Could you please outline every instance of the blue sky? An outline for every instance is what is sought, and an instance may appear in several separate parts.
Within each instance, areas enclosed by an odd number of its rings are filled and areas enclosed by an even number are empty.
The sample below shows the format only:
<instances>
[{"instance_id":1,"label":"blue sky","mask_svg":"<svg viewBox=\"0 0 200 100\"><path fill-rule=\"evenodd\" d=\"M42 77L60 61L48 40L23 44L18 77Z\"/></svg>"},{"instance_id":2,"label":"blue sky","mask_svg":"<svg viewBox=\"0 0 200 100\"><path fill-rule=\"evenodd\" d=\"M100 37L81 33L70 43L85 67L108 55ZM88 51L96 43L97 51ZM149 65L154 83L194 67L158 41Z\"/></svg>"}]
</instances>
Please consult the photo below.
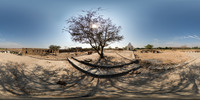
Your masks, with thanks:
<instances>
[{"instance_id":1,"label":"blue sky","mask_svg":"<svg viewBox=\"0 0 200 100\"><path fill-rule=\"evenodd\" d=\"M48 48L50 44L59 45L64 49L64 46L71 47L80 46L85 47L89 47L89 45L72 42L70 34L66 32L62 32L63 27L67 25L65 20L73 16L80 14L82 10L87 10L101 7L104 9L100 13L106 18L111 18L114 24L122 26L121 36L122 34L124 36L124 40L110 45L113 47L122 47L126 46L130 41L134 47L143 47L148 44L152 44L156 47L161 46L181 46L185 45L190 46L200 46L200 1L198 0L0 0L0 47L11 48L21 47Z\"/></svg>"}]
</instances>

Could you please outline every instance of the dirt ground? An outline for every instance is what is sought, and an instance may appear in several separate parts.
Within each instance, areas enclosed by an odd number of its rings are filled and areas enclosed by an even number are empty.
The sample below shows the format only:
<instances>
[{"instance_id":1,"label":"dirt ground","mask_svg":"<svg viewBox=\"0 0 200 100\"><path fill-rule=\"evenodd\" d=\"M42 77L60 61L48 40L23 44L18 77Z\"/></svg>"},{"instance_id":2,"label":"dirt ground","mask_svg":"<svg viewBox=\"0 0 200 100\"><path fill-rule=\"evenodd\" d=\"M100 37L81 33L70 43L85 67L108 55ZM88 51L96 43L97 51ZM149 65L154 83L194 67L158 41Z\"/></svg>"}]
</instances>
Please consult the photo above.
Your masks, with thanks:
<instances>
[{"instance_id":1,"label":"dirt ground","mask_svg":"<svg viewBox=\"0 0 200 100\"><path fill-rule=\"evenodd\" d=\"M96 53L91 54L91 55L78 56L76 57L75 55L75 58L79 59L77 60L81 60L83 61L87 59L91 59L93 61L89 62L93 64L108 65L114 65L127 63L133 60L134 59L135 59L134 55L132 51L120 51L108 50L104 52L105 59L104 57L104 59L100 59L98 54Z\"/></svg>"},{"instance_id":2,"label":"dirt ground","mask_svg":"<svg viewBox=\"0 0 200 100\"><path fill-rule=\"evenodd\" d=\"M171 63L175 64L179 64L187 61L191 59L192 58L188 55L189 54L181 51L175 51L167 50L165 51L160 51L160 53L149 53L151 52L147 53L142 53L139 51L134 52L134 54L136 54L139 59L144 60L154 59L162 61L164 64Z\"/></svg>"},{"instance_id":3,"label":"dirt ground","mask_svg":"<svg viewBox=\"0 0 200 100\"><path fill-rule=\"evenodd\" d=\"M159 99L200 99L199 89L200 91L199 83L200 85L200 53L182 52L178 51L174 52L168 51L163 53L155 54L151 53L145 54L135 53L142 59L156 59L161 60L166 63L170 62L177 63L181 63L187 61L191 61L186 66L182 66L177 69L170 70L164 71L153 71L146 68L140 69L140 73L136 75L132 73L119 77L102 79L100 78L95 78L84 74L78 71L74 68L66 61L56 61L40 59L27 56L20 56L12 54L6 54L0 53L0 94L1 98L5 98L34 99L87 99L122 99L120 100L127 99ZM131 60L133 56L132 52L122 51L116 51L121 55ZM98 59L98 56L93 56L97 54L92 54L94 55L81 56L79 57L83 59L87 58ZM114 56L116 57L120 55L111 54L115 51L106 51L107 56ZM66 82L65 85L58 84L57 81ZM115 57L113 60L119 62L124 59L117 60Z\"/></svg>"},{"instance_id":4,"label":"dirt ground","mask_svg":"<svg viewBox=\"0 0 200 100\"><path fill-rule=\"evenodd\" d=\"M182 63L187 61L192 58L188 55L188 53L187 52L179 51L174 51L168 50L162 51L159 53L140 53L140 51L136 51L132 53L131 51L124 51L110 50L106 50L105 52L105 56L112 57L113 59L111 60L119 62L123 60L121 59L117 59L123 57L133 59L134 57L133 53L137 56L135 57L139 57L139 59L143 60L147 60L154 59L162 61L165 64L174 63L172 64L177 64ZM25 55L34 58L50 60L56 60L65 61L67 57L76 57L76 56L80 58L81 56L82 60L85 59L92 58L94 62L98 60L99 58L98 54L91 55L87 55L87 52L70 52L68 53L61 53L56 55L58 56L50 55L43 56L37 55ZM82 56L80 55L84 55L84 57ZM125 61L127 60L125 59L124 59Z\"/></svg>"},{"instance_id":5,"label":"dirt ground","mask_svg":"<svg viewBox=\"0 0 200 100\"><path fill-rule=\"evenodd\" d=\"M28 54L24 56L29 56L30 57L39 59L52 60L61 60L65 61L67 57L71 57L85 55L88 53L86 52L70 52L66 53L57 53L56 55L52 54L47 55L43 56L39 55L32 55Z\"/></svg>"}]
</instances>

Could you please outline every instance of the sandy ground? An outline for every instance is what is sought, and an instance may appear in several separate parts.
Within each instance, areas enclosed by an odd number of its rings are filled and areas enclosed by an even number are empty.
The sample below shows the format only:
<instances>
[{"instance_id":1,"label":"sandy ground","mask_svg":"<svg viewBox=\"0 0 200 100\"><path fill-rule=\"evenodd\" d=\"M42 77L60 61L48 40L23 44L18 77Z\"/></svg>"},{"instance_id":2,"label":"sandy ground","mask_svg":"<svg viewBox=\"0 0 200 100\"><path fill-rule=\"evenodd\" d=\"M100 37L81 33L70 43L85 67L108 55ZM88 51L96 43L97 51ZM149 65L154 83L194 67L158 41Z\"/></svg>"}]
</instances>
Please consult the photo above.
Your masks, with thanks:
<instances>
[{"instance_id":1,"label":"sandy ground","mask_svg":"<svg viewBox=\"0 0 200 100\"><path fill-rule=\"evenodd\" d=\"M57 93L56 89L61 89L60 91L63 89L58 85L55 83L63 79L68 75L77 74L73 71L75 71L75 69L71 69L72 67L70 64L65 61L60 61L42 60L29 57L25 56L19 56L12 54L8 54L0 53L0 70L1 78L0 85L1 83L0 90L0 94L2 97L12 95L12 96L21 95L29 95L30 93L33 95L37 95L41 94L46 95L56 95ZM53 89L56 88L55 90Z\"/></svg>"},{"instance_id":2,"label":"sandy ground","mask_svg":"<svg viewBox=\"0 0 200 100\"><path fill-rule=\"evenodd\" d=\"M11 62L20 64L24 64L28 66L30 68L32 68L36 66L36 65L39 66L43 66L43 68L44 68L50 69L48 68L53 69L55 68L53 67L57 68L61 68L69 66L69 64L64 61L59 61L43 60L37 59L26 56L19 56L12 54L8 54L0 53L0 62L3 63L7 63Z\"/></svg>"},{"instance_id":3,"label":"sandy ground","mask_svg":"<svg viewBox=\"0 0 200 100\"><path fill-rule=\"evenodd\" d=\"M161 51L161 53L140 53L140 51L138 51L133 53L135 54L140 58L138 59L144 60L153 59L160 60L164 63L172 63L177 64L181 63L186 62L186 61L191 59L191 56L187 55L192 53L187 53L179 51Z\"/></svg>"},{"instance_id":4,"label":"sandy ground","mask_svg":"<svg viewBox=\"0 0 200 100\"><path fill-rule=\"evenodd\" d=\"M37 59L25 56L19 56L11 54L4 54L0 53L0 94L1 98L7 98L9 95L9 98L27 98L31 97L30 99L38 98L43 98L47 99L51 98L72 99L111 99L115 98L116 99L161 99L165 98L174 99L200 99L199 89L200 90L199 84L200 86L200 53L187 53L175 52L167 53L168 52L157 54L165 57L161 58L157 55L155 58L169 61L169 56L173 58L172 62L182 62L194 59L187 65L177 69L157 72L149 70L144 68L139 70L141 73L137 75L130 73L126 75L121 77L102 79L90 77L85 75L81 73L75 69L66 61L57 61L45 60ZM131 58L133 54L131 53L119 52L117 53L124 54L123 57ZM65 85L60 85L56 83L60 80L66 82ZM146 55L145 60L148 57L152 59L153 57ZM89 96L92 96L88 98L81 98ZM111 54L110 52L107 52L107 54Z\"/></svg>"},{"instance_id":5,"label":"sandy ground","mask_svg":"<svg viewBox=\"0 0 200 100\"><path fill-rule=\"evenodd\" d=\"M86 55L75 57L76 59L84 61L86 59L91 59L93 60L89 63L100 65L116 65L128 63L132 61L134 58L135 60L135 57L132 51L120 51L108 50L104 52L105 59L104 57L104 59L100 59L99 55L96 53L94 53L90 55Z\"/></svg>"},{"instance_id":6,"label":"sandy ground","mask_svg":"<svg viewBox=\"0 0 200 100\"><path fill-rule=\"evenodd\" d=\"M71 57L76 56L85 55L88 53L86 52L70 52L66 53L60 53L56 54L56 56L52 54L43 56L39 55L32 55L28 54L30 55L24 55L27 56L34 58L41 59L49 60L53 60L57 61L55 60L61 61L65 61L67 57Z\"/></svg>"}]
</instances>

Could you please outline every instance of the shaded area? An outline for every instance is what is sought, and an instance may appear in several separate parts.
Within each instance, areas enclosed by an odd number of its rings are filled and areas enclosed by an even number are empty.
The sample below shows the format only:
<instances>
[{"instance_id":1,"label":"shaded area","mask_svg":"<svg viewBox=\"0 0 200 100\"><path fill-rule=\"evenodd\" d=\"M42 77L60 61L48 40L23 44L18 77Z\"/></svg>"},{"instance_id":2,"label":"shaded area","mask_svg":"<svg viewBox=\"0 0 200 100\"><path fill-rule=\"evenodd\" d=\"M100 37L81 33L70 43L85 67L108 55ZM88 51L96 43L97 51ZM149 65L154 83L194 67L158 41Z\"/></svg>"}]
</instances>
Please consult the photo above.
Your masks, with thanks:
<instances>
[{"instance_id":1,"label":"shaded area","mask_svg":"<svg viewBox=\"0 0 200 100\"><path fill-rule=\"evenodd\" d=\"M92 67L103 68L117 68L121 67L135 63L139 63L139 60L133 60L129 62L131 63L119 64L121 65L116 65L117 62L113 62L109 59L112 59L110 57L106 59L105 58L103 59L104 58L99 58L96 63L96 64L92 64L84 61L79 60L73 57L71 58L81 63ZM100 63L103 62L107 65L96 65L99 63ZM115 64L113 65L114 64L110 65L108 64L113 63Z\"/></svg>"},{"instance_id":2,"label":"shaded area","mask_svg":"<svg viewBox=\"0 0 200 100\"><path fill-rule=\"evenodd\" d=\"M1 96L20 96L27 97L44 96L53 97L51 98L57 97L65 99L73 99L85 97L90 97L90 99L95 99L96 97L100 98L104 96L109 99L112 98L134 98L152 96L152 95L159 98L162 98L162 96L169 96L172 98L188 98L199 97L200 73L200 69L199 65L187 66L182 67L177 69L161 71L156 71L148 70L148 68L143 67L137 71L142 72L139 74L135 74L134 71L130 72L124 76L116 77L99 78L93 77L79 71L73 70L72 71L72 67L68 69L64 67L61 69L57 69L45 68L42 66L36 65L30 70L27 65L10 62L4 64L0 64L0 84ZM65 83L63 84L58 84L58 81Z\"/></svg>"},{"instance_id":3,"label":"shaded area","mask_svg":"<svg viewBox=\"0 0 200 100\"><path fill-rule=\"evenodd\" d=\"M93 73L88 70L92 70L91 69L87 70L85 70L82 68L76 65L70 60L68 58L69 63L73 65L72 66L83 73L84 73L90 76L97 78L109 78L122 76L127 74L132 71L134 71L140 68L140 66L139 66L134 65L136 66L132 65L129 66L134 66L132 68L122 72L116 72L113 74L114 73L106 74L100 74L102 73L97 74L95 73L97 72ZM110 72L108 70L108 68L104 67L103 66L104 70L106 68L106 70L103 71ZM100 69L97 69L97 71L100 70ZM102 69L103 68L99 67L97 68L101 68ZM109 68L109 69L112 68L112 67ZM115 66L114 68L116 68ZM114 69L110 69L112 70Z\"/></svg>"},{"instance_id":4,"label":"shaded area","mask_svg":"<svg viewBox=\"0 0 200 100\"><path fill-rule=\"evenodd\" d=\"M83 95L84 94L93 87L92 81L94 81L94 79L83 74L76 72L71 71L68 69L61 69L51 70L51 68L45 69L44 67L40 66L36 66L30 70L29 69L25 64L21 64L9 62L10 63L2 64L0 66L0 86L1 92L5 92L4 94L0 93L1 95L5 95L30 96L46 96L44 95L53 96L62 96L60 95L74 96L78 97ZM63 81L67 83L64 85L57 84L58 81ZM63 73L58 73L61 72Z\"/></svg>"}]
</instances>

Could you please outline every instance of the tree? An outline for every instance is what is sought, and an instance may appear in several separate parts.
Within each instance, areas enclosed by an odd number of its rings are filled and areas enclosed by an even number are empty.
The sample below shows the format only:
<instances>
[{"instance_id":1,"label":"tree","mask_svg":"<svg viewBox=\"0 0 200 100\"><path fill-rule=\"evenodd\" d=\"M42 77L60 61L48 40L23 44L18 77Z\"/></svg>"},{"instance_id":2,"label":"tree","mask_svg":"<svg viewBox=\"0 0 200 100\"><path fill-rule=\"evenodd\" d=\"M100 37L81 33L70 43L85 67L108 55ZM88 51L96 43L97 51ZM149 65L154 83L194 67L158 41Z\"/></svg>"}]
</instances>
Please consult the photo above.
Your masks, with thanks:
<instances>
[{"instance_id":1,"label":"tree","mask_svg":"<svg viewBox=\"0 0 200 100\"><path fill-rule=\"evenodd\" d=\"M191 48L193 49L199 49L199 47L197 46L193 47Z\"/></svg>"},{"instance_id":2,"label":"tree","mask_svg":"<svg viewBox=\"0 0 200 100\"><path fill-rule=\"evenodd\" d=\"M157 47L157 49L164 49L161 47Z\"/></svg>"},{"instance_id":3,"label":"tree","mask_svg":"<svg viewBox=\"0 0 200 100\"><path fill-rule=\"evenodd\" d=\"M147 49L152 49L153 47L154 46L149 44L144 47Z\"/></svg>"},{"instance_id":4,"label":"tree","mask_svg":"<svg viewBox=\"0 0 200 100\"><path fill-rule=\"evenodd\" d=\"M68 31L71 34L72 38L73 41L81 43L90 44L90 45L100 56L100 58L104 58L104 54L103 52L105 47L112 43L116 41L119 41L123 39L123 38L124 37L119 35L121 28L121 26L117 26L114 24L112 24L112 22L110 18L105 19L102 15L99 15L98 11L102 10L99 8L96 10L87 10L82 12L86 14L84 14L77 17L72 17L67 20L68 25L69 24L68 28L65 28L64 31Z\"/></svg>"},{"instance_id":5,"label":"tree","mask_svg":"<svg viewBox=\"0 0 200 100\"><path fill-rule=\"evenodd\" d=\"M110 50L112 50L112 47L110 46L107 48Z\"/></svg>"},{"instance_id":6,"label":"tree","mask_svg":"<svg viewBox=\"0 0 200 100\"><path fill-rule=\"evenodd\" d=\"M163 49L172 49L172 47L166 47Z\"/></svg>"},{"instance_id":7,"label":"tree","mask_svg":"<svg viewBox=\"0 0 200 100\"><path fill-rule=\"evenodd\" d=\"M127 46L126 46L122 49L127 50Z\"/></svg>"},{"instance_id":8,"label":"tree","mask_svg":"<svg viewBox=\"0 0 200 100\"><path fill-rule=\"evenodd\" d=\"M49 48L52 52L53 54L54 52L56 56L56 51L57 51L62 47L55 45L50 45Z\"/></svg>"}]
</instances>

